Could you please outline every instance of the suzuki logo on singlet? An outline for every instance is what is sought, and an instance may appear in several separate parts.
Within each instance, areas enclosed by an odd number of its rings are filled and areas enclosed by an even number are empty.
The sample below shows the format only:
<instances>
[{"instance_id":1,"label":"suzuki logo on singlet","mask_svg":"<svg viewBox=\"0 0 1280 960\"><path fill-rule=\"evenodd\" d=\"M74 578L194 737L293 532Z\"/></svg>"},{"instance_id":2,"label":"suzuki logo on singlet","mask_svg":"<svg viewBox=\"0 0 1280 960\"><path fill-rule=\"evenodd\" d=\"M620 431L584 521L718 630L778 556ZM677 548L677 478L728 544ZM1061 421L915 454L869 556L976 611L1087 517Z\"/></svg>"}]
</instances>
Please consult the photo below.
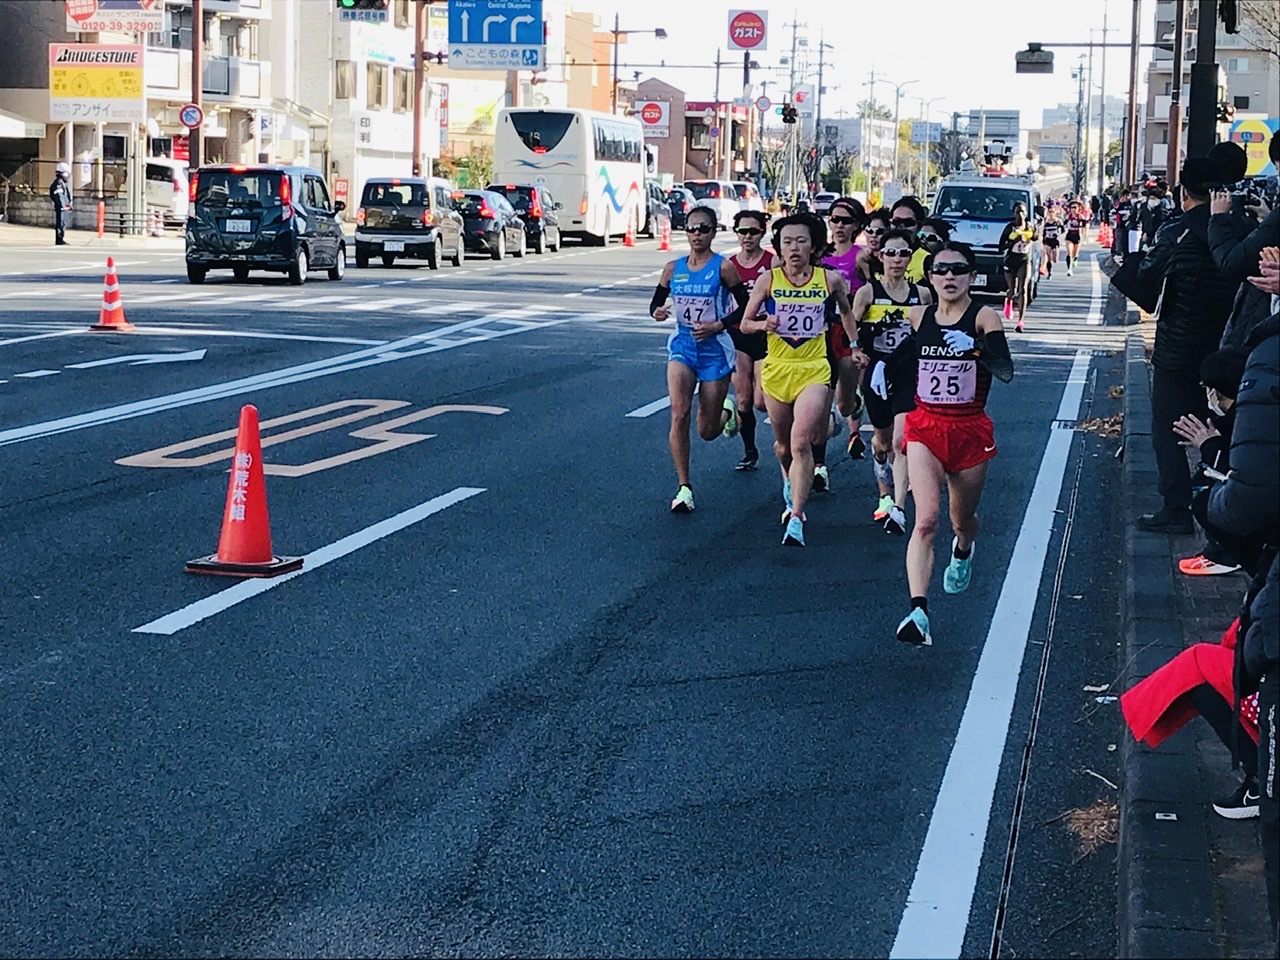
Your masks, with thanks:
<instances>
[{"instance_id":1,"label":"suzuki logo on singlet","mask_svg":"<svg viewBox=\"0 0 1280 960\"><path fill-rule=\"evenodd\" d=\"M781 291L775 288L774 293L774 299L797 300L801 300L824 299L828 295L826 290L821 288L807 288Z\"/></svg>"}]
</instances>

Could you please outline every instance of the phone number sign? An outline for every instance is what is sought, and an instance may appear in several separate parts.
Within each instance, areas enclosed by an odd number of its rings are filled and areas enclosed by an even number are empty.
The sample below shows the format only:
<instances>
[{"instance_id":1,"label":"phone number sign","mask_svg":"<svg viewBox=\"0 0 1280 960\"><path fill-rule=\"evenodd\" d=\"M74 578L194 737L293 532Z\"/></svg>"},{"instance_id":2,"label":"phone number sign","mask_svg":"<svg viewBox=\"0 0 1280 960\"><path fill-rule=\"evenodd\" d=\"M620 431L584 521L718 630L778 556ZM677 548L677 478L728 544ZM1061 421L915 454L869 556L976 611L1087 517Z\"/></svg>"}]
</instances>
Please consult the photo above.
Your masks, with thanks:
<instances>
[{"instance_id":1,"label":"phone number sign","mask_svg":"<svg viewBox=\"0 0 1280 960\"><path fill-rule=\"evenodd\" d=\"M164 0L65 0L66 30L73 32L125 32L132 33L159 32L164 29Z\"/></svg>"}]
</instances>

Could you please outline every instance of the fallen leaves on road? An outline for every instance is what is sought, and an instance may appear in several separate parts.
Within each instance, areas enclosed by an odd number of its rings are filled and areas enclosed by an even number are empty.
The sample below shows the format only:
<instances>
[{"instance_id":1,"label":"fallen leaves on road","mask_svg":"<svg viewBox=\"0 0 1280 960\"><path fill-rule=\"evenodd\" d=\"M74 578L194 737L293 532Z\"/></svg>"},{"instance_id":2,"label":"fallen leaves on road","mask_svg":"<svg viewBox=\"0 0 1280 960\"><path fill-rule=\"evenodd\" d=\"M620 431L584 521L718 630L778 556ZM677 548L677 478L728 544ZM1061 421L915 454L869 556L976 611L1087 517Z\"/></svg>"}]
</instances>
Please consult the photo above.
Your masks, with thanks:
<instances>
[{"instance_id":1,"label":"fallen leaves on road","mask_svg":"<svg viewBox=\"0 0 1280 960\"><path fill-rule=\"evenodd\" d=\"M1116 843L1118 834L1118 805L1109 801L1099 800L1086 808L1074 808L1061 814L1052 821L1062 820L1069 831L1076 835L1078 843L1076 862L1090 855L1102 846Z\"/></svg>"},{"instance_id":2,"label":"fallen leaves on road","mask_svg":"<svg viewBox=\"0 0 1280 960\"><path fill-rule=\"evenodd\" d=\"M1123 385L1112 385L1108 390L1108 395L1110 399L1121 399L1124 395L1125 389Z\"/></svg>"},{"instance_id":3,"label":"fallen leaves on road","mask_svg":"<svg viewBox=\"0 0 1280 960\"><path fill-rule=\"evenodd\" d=\"M1077 429L1095 433L1100 436L1111 438L1117 438L1122 435L1124 415L1123 412L1109 416L1088 418L1077 422Z\"/></svg>"}]
</instances>

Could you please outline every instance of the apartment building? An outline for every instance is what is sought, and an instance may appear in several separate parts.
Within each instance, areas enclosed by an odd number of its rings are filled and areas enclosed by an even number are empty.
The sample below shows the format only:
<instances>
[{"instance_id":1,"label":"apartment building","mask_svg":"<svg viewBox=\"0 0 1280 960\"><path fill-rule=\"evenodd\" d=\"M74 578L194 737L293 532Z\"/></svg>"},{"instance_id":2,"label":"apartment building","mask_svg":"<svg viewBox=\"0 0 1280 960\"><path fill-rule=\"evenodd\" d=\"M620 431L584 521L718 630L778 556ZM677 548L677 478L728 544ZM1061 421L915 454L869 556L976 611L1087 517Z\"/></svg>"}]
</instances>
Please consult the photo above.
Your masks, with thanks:
<instances>
[{"instance_id":1,"label":"apartment building","mask_svg":"<svg viewBox=\"0 0 1280 960\"><path fill-rule=\"evenodd\" d=\"M1227 34L1219 22L1216 40L1220 98L1235 107L1237 120L1249 117L1274 118L1280 116L1280 63L1266 51L1255 48L1244 33ZM1141 163L1142 170L1163 172L1166 166L1170 136L1168 118L1173 86L1172 51L1156 48L1147 70L1146 118ZM1195 58L1199 5L1188 3L1187 35L1184 39L1184 72L1181 80L1184 121L1181 133L1185 145L1185 109L1189 102L1191 65ZM1161 40L1172 39L1175 25L1176 0L1158 0L1155 6L1155 36Z\"/></svg>"}]
</instances>

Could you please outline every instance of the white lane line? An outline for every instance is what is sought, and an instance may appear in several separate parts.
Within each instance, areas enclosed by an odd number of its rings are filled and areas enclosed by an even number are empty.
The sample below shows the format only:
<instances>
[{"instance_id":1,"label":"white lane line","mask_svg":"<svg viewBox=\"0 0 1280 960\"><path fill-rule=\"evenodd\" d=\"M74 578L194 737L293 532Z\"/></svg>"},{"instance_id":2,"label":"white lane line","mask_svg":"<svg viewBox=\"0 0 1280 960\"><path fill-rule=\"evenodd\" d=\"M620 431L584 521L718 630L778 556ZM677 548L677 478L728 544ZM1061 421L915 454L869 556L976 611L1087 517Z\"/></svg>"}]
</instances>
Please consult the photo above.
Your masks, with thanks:
<instances>
[{"instance_id":1,"label":"white lane line","mask_svg":"<svg viewBox=\"0 0 1280 960\"><path fill-rule=\"evenodd\" d=\"M157 335L212 336L290 341L345 344L356 345L381 345L386 343L386 339L369 339L269 333L261 332L198 328L146 326L136 328L134 335L152 334Z\"/></svg>"},{"instance_id":2,"label":"white lane line","mask_svg":"<svg viewBox=\"0 0 1280 960\"><path fill-rule=\"evenodd\" d=\"M22 373L14 374L13 377L30 379L41 378L59 374L60 370L40 369Z\"/></svg>"},{"instance_id":3,"label":"white lane line","mask_svg":"<svg viewBox=\"0 0 1280 960\"><path fill-rule=\"evenodd\" d=\"M81 329L69 329L58 331L38 334L4 340L0 340L0 346L15 344L44 339L71 335L83 332Z\"/></svg>"},{"instance_id":4,"label":"white lane line","mask_svg":"<svg viewBox=\"0 0 1280 960\"><path fill-rule=\"evenodd\" d=\"M299 576L303 575L456 504L484 492L485 488L459 487L441 496L434 498L347 536L306 555L301 569L273 578L245 580L199 601L136 628L131 632L164 635L172 635L183 629Z\"/></svg>"},{"instance_id":5,"label":"white lane line","mask_svg":"<svg viewBox=\"0 0 1280 960\"><path fill-rule=\"evenodd\" d=\"M564 297L569 298L579 297L583 294L580 292L572 292L561 295Z\"/></svg>"},{"instance_id":6,"label":"white lane line","mask_svg":"<svg viewBox=\"0 0 1280 960\"><path fill-rule=\"evenodd\" d=\"M664 397L659 399L628 412L625 416L629 418L646 418L659 411L670 407L670 397Z\"/></svg>"},{"instance_id":7,"label":"white lane line","mask_svg":"<svg viewBox=\"0 0 1280 960\"><path fill-rule=\"evenodd\" d=\"M168 278L170 279L154 280L150 282L157 284L174 284L179 282L180 278Z\"/></svg>"},{"instance_id":8,"label":"white lane line","mask_svg":"<svg viewBox=\"0 0 1280 960\"><path fill-rule=\"evenodd\" d=\"M1099 325L1102 320L1102 273L1099 260L1101 254L1090 261L1091 265L1091 281L1092 285L1090 309L1085 321L1088 325Z\"/></svg>"}]
</instances>

